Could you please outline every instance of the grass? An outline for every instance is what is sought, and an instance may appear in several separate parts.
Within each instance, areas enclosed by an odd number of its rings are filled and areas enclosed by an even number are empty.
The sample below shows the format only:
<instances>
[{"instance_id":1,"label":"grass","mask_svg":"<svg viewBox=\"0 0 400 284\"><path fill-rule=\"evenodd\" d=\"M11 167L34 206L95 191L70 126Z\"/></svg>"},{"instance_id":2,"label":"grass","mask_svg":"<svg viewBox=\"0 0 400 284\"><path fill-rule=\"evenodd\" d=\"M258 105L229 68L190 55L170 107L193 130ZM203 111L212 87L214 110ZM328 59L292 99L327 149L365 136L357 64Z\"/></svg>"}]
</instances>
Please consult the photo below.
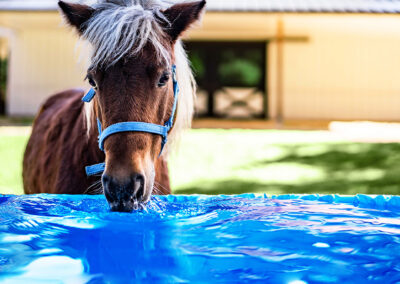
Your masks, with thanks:
<instances>
[{"instance_id":1,"label":"grass","mask_svg":"<svg viewBox=\"0 0 400 284\"><path fill-rule=\"evenodd\" d=\"M12 136L5 135L1 135L0 138L0 193L9 194L20 194L23 192L22 177L22 162L23 154L28 137L24 135Z\"/></svg>"},{"instance_id":2,"label":"grass","mask_svg":"<svg viewBox=\"0 0 400 284\"><path fill-rule=\"evenodd\" d=\"M230 130L204 130L191 130L184 137L176 153L171 156L170 169L173 192L177 194L237 194L247 192L265 192L271 194L298 193L329 193L352 194L360 193L373 194L400 194L400 144L394 143L383 144L375 143L355 143L336 140L326 132L318 131ZM21 169L22 155L27 136L0 136L0 193L22 193Z\"/></svg>"},{"instance_id":3,"label":"grass","mask_svg":"<svg viewBox=\"0 0 400 284\"><path fill-rule=\"evenodd\" d=\"M11 117L0 115L0 126L8 126L12 125L19 126L28 126L32 125L34 118L35 117Z\"/></svg>"}]
</instances>

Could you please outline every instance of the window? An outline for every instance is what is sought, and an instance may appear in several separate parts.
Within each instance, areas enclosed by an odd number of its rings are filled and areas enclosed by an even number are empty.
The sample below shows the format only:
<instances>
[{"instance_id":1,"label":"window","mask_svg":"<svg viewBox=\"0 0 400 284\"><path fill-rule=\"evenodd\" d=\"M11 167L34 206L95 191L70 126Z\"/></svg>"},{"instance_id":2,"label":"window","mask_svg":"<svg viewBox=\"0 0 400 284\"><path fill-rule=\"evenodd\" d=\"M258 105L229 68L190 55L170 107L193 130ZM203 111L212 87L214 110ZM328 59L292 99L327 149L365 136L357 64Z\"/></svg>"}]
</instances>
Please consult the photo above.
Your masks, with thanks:
<instances>
[{"instance_id":1,"label":"window","mask_svg":"<svg viewBox=\"0 0 400 284\"><path fill-rule=\"evenodd\" d=\"M197 116L204 117L239 118L251 118L266 117L265 102L265 90L266 42L187 42L186 45L198 86L198 101L196 107Z\"/></svg>"}]
</instances>

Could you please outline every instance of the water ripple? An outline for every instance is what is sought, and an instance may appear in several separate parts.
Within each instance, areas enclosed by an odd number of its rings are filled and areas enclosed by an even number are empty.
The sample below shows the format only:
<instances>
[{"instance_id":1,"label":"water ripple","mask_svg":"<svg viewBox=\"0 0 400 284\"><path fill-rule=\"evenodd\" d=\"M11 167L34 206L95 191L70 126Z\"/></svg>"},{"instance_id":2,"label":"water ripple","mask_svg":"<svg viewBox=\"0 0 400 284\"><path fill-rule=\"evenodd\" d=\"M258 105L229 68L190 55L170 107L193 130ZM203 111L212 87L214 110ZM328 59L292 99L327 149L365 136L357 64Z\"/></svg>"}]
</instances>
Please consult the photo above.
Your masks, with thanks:
<instances>
[{"instance_id":1,"label":"water ripple","mask_svg":"<svg viewBox=\"0 0 400 284\"><path fill-rule=\"evenodd\" d=\"M321 283L394 283L400 280L400 212L399 199L394 197L374 197L364 196L348 197L311 195L295 198L291 196L279 196L274 198L258 197L253 195L231 196L179 196L153 197L146 209L131 213L111 213L103 196L67 196L38 195L34 196L0 196L0 279L11 282L38 281L103 282L121 283L133 280L151 282L216 282Z\"/></svg>"}]
</instances>

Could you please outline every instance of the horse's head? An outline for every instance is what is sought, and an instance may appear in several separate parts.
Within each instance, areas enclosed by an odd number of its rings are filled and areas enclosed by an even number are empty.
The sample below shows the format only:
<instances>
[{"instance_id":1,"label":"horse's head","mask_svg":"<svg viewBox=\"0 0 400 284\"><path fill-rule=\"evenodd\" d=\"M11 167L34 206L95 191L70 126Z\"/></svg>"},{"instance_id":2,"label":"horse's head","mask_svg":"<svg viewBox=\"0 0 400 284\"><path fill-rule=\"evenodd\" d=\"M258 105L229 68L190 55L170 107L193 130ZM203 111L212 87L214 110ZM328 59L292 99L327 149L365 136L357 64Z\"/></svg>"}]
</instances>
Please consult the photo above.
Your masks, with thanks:
<instances>
[{"instance_id":1,"label":"horse's head","mask_svg":"<svg viewBox=\"0 0 400 284\"><path fill-rule=\"evenodd\" d=\"M179 39L180 35L194 22L198 19L205 5L205 1L177 4L169 8L163 7L162 3L153 1L121 0L108 0L92 6L70 4L60 1L59 5L68 23L76 28L81 36L93 46L92 63L87 73L88 81L96 91L96 96L92 106L92 112L100 119L103 130L111 125L122 122L146 122L163 126L171 116L174 102L174 95L172 77L172 67L175 63L178 69L183 66L182 70L177 71L190 73ZM109 136L103 144L106 157L106 166L102 179L104 191L112 210L129 211L148 201L152 193L155 176L155 163L159 156L162 143L162 136L144 132L123 132ZM190 74L181 76L189 76L186 82L190 85ZM183 89L181 96L192 96L192 94L185 94ZM191 106L180 106L179 100L177 109ZM178 73L178 81L182 80Z\"/></svg>"}]
</instances>

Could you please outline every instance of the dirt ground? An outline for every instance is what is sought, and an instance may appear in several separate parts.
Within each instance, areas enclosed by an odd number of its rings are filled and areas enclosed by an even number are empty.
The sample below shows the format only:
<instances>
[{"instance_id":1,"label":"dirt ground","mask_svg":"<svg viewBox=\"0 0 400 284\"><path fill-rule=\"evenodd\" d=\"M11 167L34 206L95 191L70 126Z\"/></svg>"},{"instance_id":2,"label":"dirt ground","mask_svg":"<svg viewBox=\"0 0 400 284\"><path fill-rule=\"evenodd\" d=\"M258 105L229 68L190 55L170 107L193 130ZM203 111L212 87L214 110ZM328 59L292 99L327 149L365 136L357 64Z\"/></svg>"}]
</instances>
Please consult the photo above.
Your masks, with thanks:
<instances>
[{"instance_id":1,"label":"dirt ground","mask_svg":"<svg viewBox=\"0 0 400 284\"><path fill-rule=\"evenodd\" d=\"M0 136L25 136L30 135L31 131L31 127L29 126L0 126Z\"/></svg>"},{"instance_id":2,"label":"dirt ground","mask_svg":"<svg viewBox=\"0 0 400 284\"><path fill-rule=\"evenodd\" d=\"M336 138L356 142L385 143L396 142L400 142L400 122L382 122L360 121L334 121L312 120L285 120L282 124L272 120L252 120L248 121L242 120L222 120L200 119L193 122L193 128L215 128L230 129L234 128L251 129L271 129L294 130L318 130L327 131Z\"/></svg>"},{"instance_id":3,"label":"dirt ground","mask_svg":"<svg viewBox=\"0 0 400 284\"><path fill-rule=\"evenodd\" d=\"M228 120L206 119L197 119L193 121L193 128L197 129L201 128L226 129L238 128L245 129L263 129L302 130L313 130L326 131L327 135L331 135L336 138L356 142L385 143L400 142L400 122L392 122L346 121L296 120L288 120L281 123L271 120ZM0 135L14 136L23 135L29 135L31 130L30 125L7 121L9 122L0 124Z\"/></svg>"}]
</instances>

